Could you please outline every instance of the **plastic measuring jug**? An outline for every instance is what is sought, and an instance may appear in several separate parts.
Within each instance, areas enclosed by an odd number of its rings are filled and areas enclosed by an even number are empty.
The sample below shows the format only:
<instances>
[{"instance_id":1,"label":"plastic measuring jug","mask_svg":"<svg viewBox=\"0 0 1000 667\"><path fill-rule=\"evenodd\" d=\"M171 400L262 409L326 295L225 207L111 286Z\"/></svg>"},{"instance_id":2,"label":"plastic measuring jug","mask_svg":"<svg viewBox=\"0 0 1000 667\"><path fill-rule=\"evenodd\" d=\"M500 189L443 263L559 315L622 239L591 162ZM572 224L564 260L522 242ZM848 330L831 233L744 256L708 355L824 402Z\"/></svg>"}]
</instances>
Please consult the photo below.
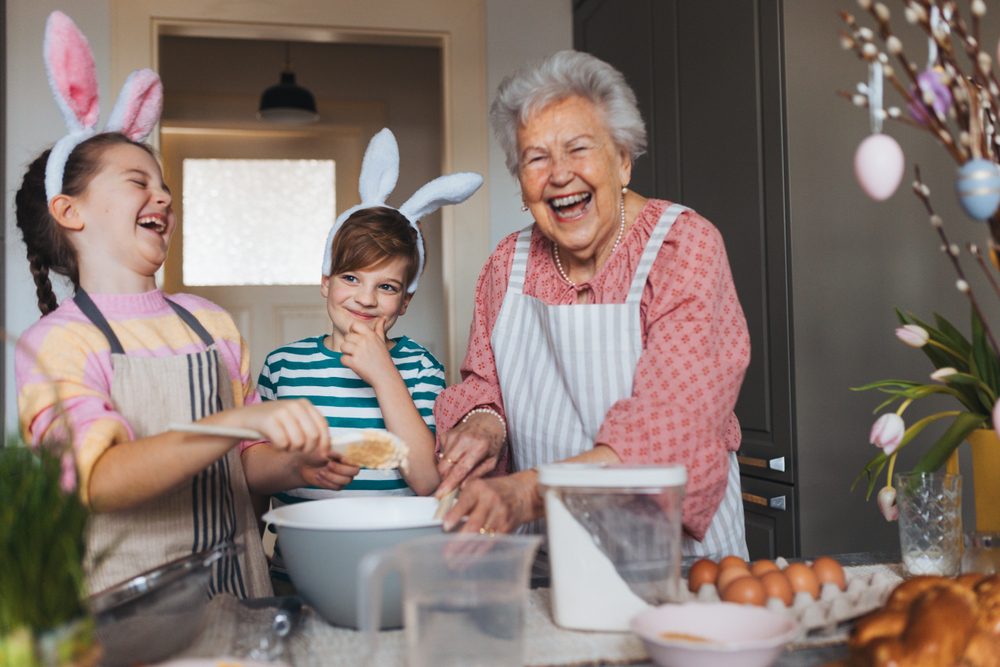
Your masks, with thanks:
<instances>
[{"instance_id":1,"label":"plastic measuring jug","mask_svg":"<svg viewBox=\"0 0 1000 667\"><path fill-rule=\"evenodd\" d=\"M398 570L402 575L404 628L408 664L412 667L486 666L493 667L518 667L524 664L524 625L530 569L534 555L541 541L541 537L498 535L494 537L458 534L430 536L402 543L391 549L368 554L359 565L358 605L360 628L367 633L372 658L377 647L383 579L390 570Z\"/></svg>"}]
</instances>

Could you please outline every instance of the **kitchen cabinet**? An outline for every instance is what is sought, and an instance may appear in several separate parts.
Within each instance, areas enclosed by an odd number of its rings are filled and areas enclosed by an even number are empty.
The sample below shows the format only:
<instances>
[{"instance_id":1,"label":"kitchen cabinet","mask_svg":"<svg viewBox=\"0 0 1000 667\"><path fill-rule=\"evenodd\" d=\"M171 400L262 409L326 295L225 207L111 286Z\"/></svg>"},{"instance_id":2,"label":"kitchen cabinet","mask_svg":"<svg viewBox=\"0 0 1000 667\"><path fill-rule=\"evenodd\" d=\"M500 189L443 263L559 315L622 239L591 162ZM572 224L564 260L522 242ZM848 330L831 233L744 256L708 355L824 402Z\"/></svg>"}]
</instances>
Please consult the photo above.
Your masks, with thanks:
<instances>
[{"instance_id":1,"label":"kitchen cabinet","mask_svg":"<svg viewBox=\"0 0 1000 667\"><path fill-rule=\"evenodd\" d=\"M634 166L632 187L641 194L678 201L700 212L720 229L726 243L734 279L750 330L752 357L736 410L744 435L739 453L751 557L799 556L794 402L793 397L791 279L784 94L782 4L780 0L574 0L574 47L602 58L623 72L635 92L649 133L648 152ZM757 498L785 498L783 510L758 503Z\"/></svg>"}]
</instances>

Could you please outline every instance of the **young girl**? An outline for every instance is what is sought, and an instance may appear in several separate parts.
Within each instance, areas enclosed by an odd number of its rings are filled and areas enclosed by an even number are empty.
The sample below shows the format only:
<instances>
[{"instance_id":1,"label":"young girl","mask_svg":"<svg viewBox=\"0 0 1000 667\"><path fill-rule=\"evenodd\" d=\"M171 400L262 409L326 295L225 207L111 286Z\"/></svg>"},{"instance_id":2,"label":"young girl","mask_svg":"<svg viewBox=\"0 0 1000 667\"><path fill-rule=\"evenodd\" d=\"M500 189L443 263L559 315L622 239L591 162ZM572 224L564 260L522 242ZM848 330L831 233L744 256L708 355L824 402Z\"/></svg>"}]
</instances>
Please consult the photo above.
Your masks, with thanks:
<instances>
[{"instance_id":1,"label":"young girl","mask_svg":"<svg viewBox=\"0 0 1000 667\"><path fill-rule=\"evenodd\" d=\"M215 564L210 592L226 591L243 598L271 594L258 530L235 438L183 434L165 430L168 423L198 421L206 425L255 429L278 448L308 451L330 447L325 421L307 400L260 404L251 386L247 349L230 316L214 304L193 295L166 295L156 287L155 273L163 264L175 225L170 195L151 150L140 142L158 120L161 96L158 77L148 70L131 74L103 133L97 133L96 81L89 46L69 18L56 11L46 26L46 62L54 91L71 132L31 164L16 197L16 216L26 247L43 317L19 339L15 360L20 423L28 443L55 438L71 438L76 453L81 495L94 511L88 535L88 588L93 593L175 558L232 542L240 546ZM57 305L48 272L61 274L71 281L76 296Z\"/></svg>"},{"instance_id":2,"label":"young girl","mask_svg":"<svg viewBox=\"0 0 1000 667\"><path fill-rule=\"evenodd\" d=\"M391 132L385 128L372 139L363 162L360 185L363 202L340 215L327 240L321 287L331 325L327 333L288 344L268 354L258 381L258 391L265 401L295 397L309 398L325 417L332 435L361 428L386 429L399 436L408 446L408 466L403 470L360 469L333 459L323 467L303 466L300 473L309 485L273 496L274 505L347 495L429 495L439 484L434 448L433 402L445 385L444 367L423 347L407 337L388 338L386 334L405 312L417 287L424 260L423 238L415 221L446 203L457 203L472 195L483 181L477 174L456 174L431 181L398 210L384 205L384 200L394 186L398 169L398 148ZM262 461L275 453L266 447L250 447L243 452L252 471L282 470ZM271 572L277 581L285 579L278 548ZM258 488L266 488L270 480L252 479Z\"/></svg>"}]
</instances>

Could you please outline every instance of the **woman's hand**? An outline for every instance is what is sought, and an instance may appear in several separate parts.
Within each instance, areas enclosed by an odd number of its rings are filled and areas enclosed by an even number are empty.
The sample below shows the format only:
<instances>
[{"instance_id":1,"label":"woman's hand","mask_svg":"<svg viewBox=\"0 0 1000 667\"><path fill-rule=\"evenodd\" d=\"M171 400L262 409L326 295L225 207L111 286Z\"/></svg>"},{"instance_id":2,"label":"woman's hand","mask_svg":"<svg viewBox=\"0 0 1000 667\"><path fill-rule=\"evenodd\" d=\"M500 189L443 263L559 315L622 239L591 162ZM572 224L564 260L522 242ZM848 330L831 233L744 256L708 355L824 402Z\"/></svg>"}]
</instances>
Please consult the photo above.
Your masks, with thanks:
<instances>
[{"instance_id":1,"label":"woman's hand","mask_svg":"<svg viewBox=\"0 0 1000 667\"><path fill-rule=\"evenodd\" d=\"M333 490L340 490L347 486L360 471L359 467L347 464L340 461L336 454L327 455L316 452L312 452L301 455L299 472L306 485Z\"/></svg>"},{"instance_id":2,"label":"woman's hand","mask_svg":"<svg viewBox=\"0 0 1000 667\"><path fill-rule=\"evenodd\" d=\"M323 415L306 398L285 400L267 401L256 405L226 412L239 417L239 426L256 430L277 449L283 450L309 452L315 450L325 454L330 448L329 428ZM220 417L227 413L220 413Z\"/></svg>"},{"instance_id":3,"label":"woman's hand","mask_svg":"<svg viewBox=\"0 0 1000 667\"><path fill-rule=\"evenodd\" d=\"M542 516L542 501L538 491L537 474L532 470L505 476L473 480L465 484L457 500L443 520L444 530L451 531L465 516L466 520L459 532L484 534L509 533L522 524Z\"/></svg>"},{"instance_id":4,"label":"woman's hand","mask_svg":"<svg viewBox=\"0 0 1000 667\"><path fill-rule=\"evenodd\" d=\"M353 371L363 380L374 387L378 385L379 381L397 372L393 363L386 343L385 330L386 317L378 317L371 328L360 322L353 322L341 345L342 364Z\"/></svg>"},{"instance_id":5,"label":"woman's hand","mask_svg":"<svg viewBox=\"0 0 1000 667\"><path fill-rule=\"evenodd\" d=\"M435 494L439 498L466 482L480 478L495 469L506 438L504 426L496 416L486 413L476 413L463 422L458 424L444 435L441 457L437 468L442 480Z\"/></svg>"}]
</instances>

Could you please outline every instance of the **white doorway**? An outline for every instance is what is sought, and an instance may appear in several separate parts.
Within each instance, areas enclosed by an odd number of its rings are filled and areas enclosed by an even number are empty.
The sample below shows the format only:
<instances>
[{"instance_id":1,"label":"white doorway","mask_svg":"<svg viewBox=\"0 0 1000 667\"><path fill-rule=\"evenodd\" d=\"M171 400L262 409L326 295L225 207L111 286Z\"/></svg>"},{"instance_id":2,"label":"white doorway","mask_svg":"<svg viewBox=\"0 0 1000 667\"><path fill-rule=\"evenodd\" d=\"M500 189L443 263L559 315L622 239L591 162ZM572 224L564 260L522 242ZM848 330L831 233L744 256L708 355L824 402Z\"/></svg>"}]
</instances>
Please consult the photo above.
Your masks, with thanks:
<instances>
[{"instance_id":1,"label":"white doorway","mask_svg":"<svg viewBox=\"0 0 1000 667\"><path fill-rule=\"evenodd\" d=\"M160 37L181 35L209 37L315 42L437 46L441 51L442 115L441 161L438 172L467 171L487 172L488 156L486 73L486 21L484 0L424 0L417 2L334 0L277 0L273 2L207 2L200 0L111 0L111 80L120 81L135 67L147 66L160 69ZM488 188L484 186L474 197L457 207L446 207L441 213L441 263L445 319L437 324L447 330L447 349L442 356L451 382L458 379L458 369L466 348L474 304L475 280L491 249ZM401 145L403 160L413 152ZM167 88L166 100L169 105L172 92ZM401 185L397 190L402 193L412 192ZM423 287L415 298L423 298Z\"/></svg>"},{"instance_id":2,"label":"white doorway","mask_svg":"<svg viewBox=\"0 0 1000 667\"><path fill-rule=\"evenodd\" d=\"M166 180L174 192L179 225L164 272L164 285L168 292L182 291L200 294L230 311L250 345L252 373L258 372L265 355L279 345L326 332L329 326L319 289L320 263L326 233L336 214L358 202L357 179L364 150L370 137L384 125L392 128L401 146L401 178L388 203L399 205L419 186L440 174L443 152L441 50L437 46L287 42L168 34L159 39L160 69L166 92L160 144ZM411 308L390 333L410 335L444 361L449 349L448 320L443 281L440 214L422 221L429 263ZM235 180L243 167L306 169L318 163L332 175L325 192L307 191L288 179L249 180L244 205L253 200L250 211L267 211L264 232L253 232L251 216L217 216L214 222L203 220L206 210L193 199L198 189L230 195L241 185ZM254 118L261 90L277 81L288 46L298 81L315 94L321 121L306 126L264 123ZM266 237L297 245L293 252L278 253ZM211 175L213 182L205 185L191 175ZM218 268L232 267L220 280ZM315 214L323 216L317 229Z\"/></svg>"}]
</instances>

